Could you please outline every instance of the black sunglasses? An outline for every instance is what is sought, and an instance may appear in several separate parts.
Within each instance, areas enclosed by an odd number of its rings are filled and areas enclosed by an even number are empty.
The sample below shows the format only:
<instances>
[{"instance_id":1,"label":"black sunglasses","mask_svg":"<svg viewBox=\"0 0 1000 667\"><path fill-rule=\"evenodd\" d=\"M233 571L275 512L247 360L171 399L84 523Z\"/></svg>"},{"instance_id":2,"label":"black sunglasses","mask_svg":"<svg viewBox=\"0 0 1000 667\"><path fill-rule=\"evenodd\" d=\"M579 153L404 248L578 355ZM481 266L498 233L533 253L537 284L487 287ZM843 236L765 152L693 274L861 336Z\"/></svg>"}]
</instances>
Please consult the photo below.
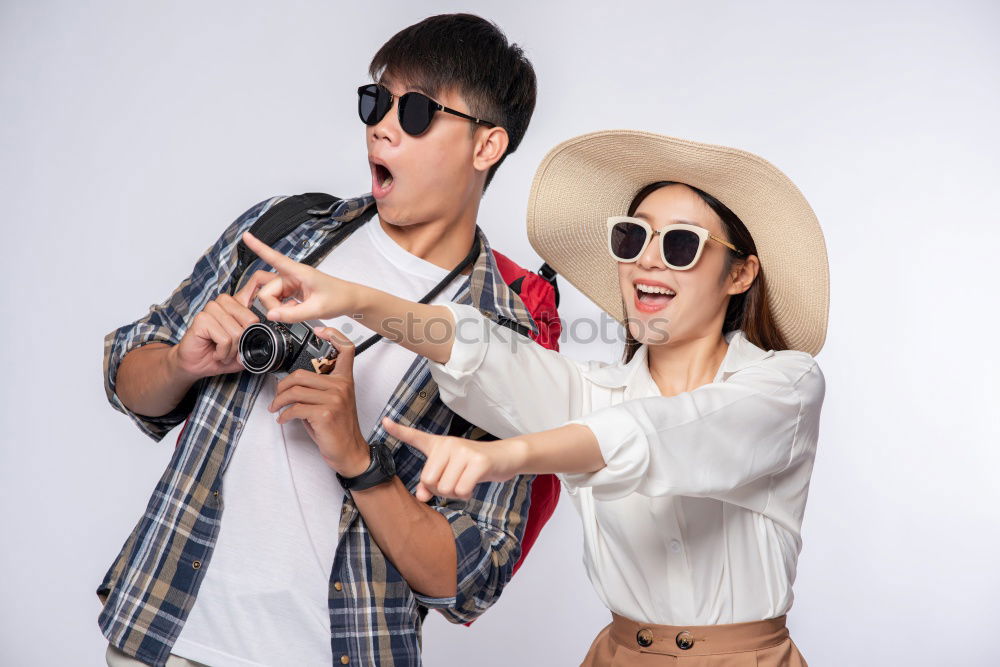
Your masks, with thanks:
<instances>
[{"instance_id":1,"label":"black sunglasses","mask_svg":"<svg viewBox=\"0 0 1000 667\"><path fill-rule=\"evenodd\" d=\"M471 116L445 106L418 92L408 92L400 96L397 113L400 125L404 131L413 136L417 136L423 133L429 128L435 112L443 111L488 127L496 127L496 124ZM394 95L386 88L378 84L368 84L358 88L359 101L358 110L361 121L370 126L377 124L392 108Z\"/></svg>"}]
</instances>

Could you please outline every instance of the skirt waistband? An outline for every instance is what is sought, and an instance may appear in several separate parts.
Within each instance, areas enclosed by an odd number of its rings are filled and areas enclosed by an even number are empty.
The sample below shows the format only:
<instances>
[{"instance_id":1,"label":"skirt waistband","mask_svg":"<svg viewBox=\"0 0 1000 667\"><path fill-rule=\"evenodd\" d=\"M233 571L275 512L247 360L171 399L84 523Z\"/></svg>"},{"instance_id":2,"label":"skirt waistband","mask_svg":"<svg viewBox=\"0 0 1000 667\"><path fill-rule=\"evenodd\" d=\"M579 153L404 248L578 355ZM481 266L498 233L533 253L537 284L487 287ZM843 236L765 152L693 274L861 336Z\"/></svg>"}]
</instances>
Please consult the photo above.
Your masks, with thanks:
<instances>
[{"instance_id":1,"label":"skirt waistband","mask_svg":"<svg viewBox=\"0 0 1000 667\"><path fill-rule=\"evenodd\" d=\"M786 616L761 621L703 626L676 626L639 623L613 613L610 635L617 643L645 652L679 656L709 655L732 652L760 650L779 644L790 636L786 626Z\"/></svg>"}]
</instances>

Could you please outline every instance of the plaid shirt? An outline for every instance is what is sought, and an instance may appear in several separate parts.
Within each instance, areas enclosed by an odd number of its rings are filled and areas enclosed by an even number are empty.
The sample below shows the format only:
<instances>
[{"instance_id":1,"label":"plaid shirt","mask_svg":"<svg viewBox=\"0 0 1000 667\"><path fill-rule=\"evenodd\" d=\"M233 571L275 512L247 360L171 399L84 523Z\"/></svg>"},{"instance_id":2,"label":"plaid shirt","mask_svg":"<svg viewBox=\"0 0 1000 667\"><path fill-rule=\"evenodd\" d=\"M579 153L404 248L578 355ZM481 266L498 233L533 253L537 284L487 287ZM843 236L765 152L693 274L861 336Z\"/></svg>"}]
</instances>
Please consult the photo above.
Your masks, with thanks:
<instances>
[{"instance_id":1,"label":"plaid shirt","mask_svg":"<svg viewBox=\"0 0 1000 667\"><path fill-rule=\"evenodd\" d=\"M257 204L232 223L196 263L192 272L161 305L152 305L145 316L106 335L104 343L104 380L108 400L156 442L189 417L168 466L154 490L144 512L96 591L103 605L98 625L109 642L143 662L163 666L194 602L215 544L224 507L224 473L264 378L246 371L200 379L172 412L158 417L141 416L125 407L114 392L118 366L129 351L148 343L178 344L195 315L228 287L236 266L236 246L243 234L280 196ZM420 665L421 625L429 607L437 609L453 623L467 622L479 616L497 600L520 554L520 541L529 505L532 476L519 476L506 483L480 484L471 500L463 502L435 499L430 506L448 518L457 546L457 596L432 599L415 593L373 540L349 494L345 498L328 598L334 664L377 665ZM419 357L411 364L382 413L390 418L432 433L447 433L454 414L441 402L425 358ZM477 228L482 245L480 254L454 301L474 305L491 319L507 318L535 331L537 327L521 301L501 279L484 234ZM303 224L275 245L276 250L299 261L343 223L355 218L375 203L370 195L339 202L328 215ZM393 452L399 477L412 493L418 482L424 455L388 435L379 424L369 437L369 442L384 441ZM245 275L259 269L274 270L257 257ZM466 437L488 438L482 430L472 427Z\"/></svg>"}]
</instances>

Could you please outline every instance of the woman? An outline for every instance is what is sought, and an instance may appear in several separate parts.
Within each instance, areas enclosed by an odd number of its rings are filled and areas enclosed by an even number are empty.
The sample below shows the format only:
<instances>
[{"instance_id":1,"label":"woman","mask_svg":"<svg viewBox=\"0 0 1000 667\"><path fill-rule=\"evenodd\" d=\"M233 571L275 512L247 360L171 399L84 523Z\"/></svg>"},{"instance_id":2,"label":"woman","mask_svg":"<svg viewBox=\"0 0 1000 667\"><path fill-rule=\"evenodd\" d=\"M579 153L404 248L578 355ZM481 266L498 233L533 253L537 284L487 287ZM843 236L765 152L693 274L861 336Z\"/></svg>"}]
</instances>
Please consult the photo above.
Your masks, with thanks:
<instances>
[{"instance_id":1,"label":"woman","mask_svg":"<svg viewBox=\"0 0 1000 667\"><path fill-rule=\"evenodd\" d=\"M598 595L612 613L612 622L594 639L584 665L662 665L678 657L701 656L705 665L805 665L785 626L800 542L800 528L813 464L825 381L814 358L825 338L828 304L828 272L823 235L811 208L790 179L763 159L742 151L634 131L609 131L580 136L553 148L537 171L529 203L528 230L533 246L546 261L628 330L624 362L580 363L524 341L466 304L424 306L330 277L287 259L247 234L246 243L281 274L259 292L271 319L288 322L353 313L362 323L428 358L443 399L458 414L504 440L483 443L430 434L385 420L385 431L428 455L416 496L426 501L433 495L468 498L475 483L526 473L558 473L580 513L584 528L584 563ZM318 334L343 348L336 333L317 327ZM407 316L414 327L397 326Z\"/></svg>"}]
</instances>

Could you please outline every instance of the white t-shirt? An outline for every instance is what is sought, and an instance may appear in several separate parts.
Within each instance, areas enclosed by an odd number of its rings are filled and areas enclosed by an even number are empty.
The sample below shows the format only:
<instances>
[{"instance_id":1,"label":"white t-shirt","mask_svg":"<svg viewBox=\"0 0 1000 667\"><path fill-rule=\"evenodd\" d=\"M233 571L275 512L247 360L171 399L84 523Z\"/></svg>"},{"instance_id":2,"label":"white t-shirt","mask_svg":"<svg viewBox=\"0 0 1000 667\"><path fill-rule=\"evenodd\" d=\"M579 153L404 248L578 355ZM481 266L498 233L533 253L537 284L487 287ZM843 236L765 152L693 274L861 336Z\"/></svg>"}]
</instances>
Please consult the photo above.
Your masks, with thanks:
<instances>
[{"instance_id":1,"label":"white t-shirt","mask_svg":"<svg viewBox=\"0 0 1000 667\"><path fill-rule=\"evenodd\" d=\"M213 666L313 665L327 667L332 664L328 591L336 548L344 491L299 418L279 426L276 421L280 413L267 412L280 378L269 373L253 406L223 478L224 506L218 540L193 607L171 652ZM449 272L406 251L386 235L377 216L350 235L317 266L321 271L414 300L422 298ZM382 339L355 359L354 370L358 418L362 433L368 436L415 355L403 347ZM347 316L323 322L340 330L358 345L373 333ZM465 276L459 276L434 301L446 301L459 290Z\"/></svg>"}]
</instances>

